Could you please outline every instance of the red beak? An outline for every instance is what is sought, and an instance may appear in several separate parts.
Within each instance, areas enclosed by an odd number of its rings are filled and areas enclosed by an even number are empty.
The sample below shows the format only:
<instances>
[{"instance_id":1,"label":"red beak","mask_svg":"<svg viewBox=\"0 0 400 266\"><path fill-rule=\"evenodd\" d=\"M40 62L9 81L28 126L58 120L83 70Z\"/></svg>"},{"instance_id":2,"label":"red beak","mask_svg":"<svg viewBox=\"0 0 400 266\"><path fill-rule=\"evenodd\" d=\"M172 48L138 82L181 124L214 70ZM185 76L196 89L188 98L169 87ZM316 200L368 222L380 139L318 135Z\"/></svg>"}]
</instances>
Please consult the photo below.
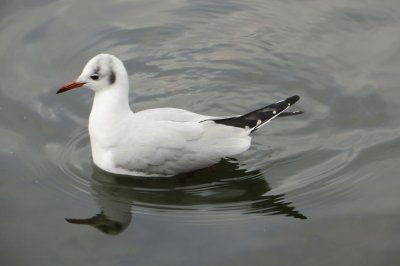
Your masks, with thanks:
<instances>
[{"instance_id":1,"label":"red beak","mask_svg":"<svg viewBox=\"0 0 400 266\"><path fill-rule=\"evenodd\" d=\"M55 93L57 94L70 90L81 87L86 83L72 82L70 82L65 84Z\"/></svg>"}]
</instances>

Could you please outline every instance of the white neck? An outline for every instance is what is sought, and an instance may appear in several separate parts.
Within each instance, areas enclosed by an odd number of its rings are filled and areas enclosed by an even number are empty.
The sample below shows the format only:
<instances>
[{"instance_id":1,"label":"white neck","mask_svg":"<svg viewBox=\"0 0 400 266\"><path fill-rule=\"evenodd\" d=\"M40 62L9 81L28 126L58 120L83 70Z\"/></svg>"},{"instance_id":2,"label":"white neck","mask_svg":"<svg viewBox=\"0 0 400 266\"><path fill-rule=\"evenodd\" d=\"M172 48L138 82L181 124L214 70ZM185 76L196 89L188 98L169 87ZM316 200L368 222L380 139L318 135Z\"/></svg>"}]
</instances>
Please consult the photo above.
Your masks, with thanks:
<instances>
[{"instance_id":1,"label":"white neck","mask_svg":"<svg viewBox=\"0 0 400 266\"><path fill-rule=\"evenodd\" d=\"M129 90L128 79L124 80L119 77L120 79L111 87L96 92L93 102L92 108L89 119L89 130L93 153L93 148L105 148L113 145L119 139L111 137L117 132L123 132L124 121L131 118L133 115L129 105Z\"/></svg>"},{"instance_id":2,"label":"white neck","mask_svg":"<svg viewBox=\"0 0 400 266\"><path fill-rule=\"evenodd\" d=\"M128 89L118 88L111 87L110 89L103 90L96 92L94 98L92 107L91 114L96 114L100 112L104 115L115 113L116 114L120 114L125 111L131 111L129 104L129 93Z\"/></svg>"},{"instance_id":3,"label":"white neck","mask_svg":"<svg viewBox=\"0 0 400 266\"><path fill-rule=\"evenodd\" d=\"M96 92L93 102L91 113L89 119L89 124L95 120L100 121L109 122L113 123L117 119L132 112L129 106L129 90L126 88L116 88L112 87L107 89Z\"/></svg>"}]
</instances>

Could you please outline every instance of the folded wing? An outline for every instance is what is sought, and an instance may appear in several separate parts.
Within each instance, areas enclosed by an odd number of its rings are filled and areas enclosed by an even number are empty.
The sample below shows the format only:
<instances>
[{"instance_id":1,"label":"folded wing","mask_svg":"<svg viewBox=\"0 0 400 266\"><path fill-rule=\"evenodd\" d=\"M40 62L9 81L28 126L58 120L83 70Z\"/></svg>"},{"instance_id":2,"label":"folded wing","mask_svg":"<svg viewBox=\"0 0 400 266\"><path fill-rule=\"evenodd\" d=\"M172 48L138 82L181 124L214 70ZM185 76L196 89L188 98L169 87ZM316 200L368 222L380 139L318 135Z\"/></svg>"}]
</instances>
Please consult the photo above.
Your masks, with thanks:
<instances>
[{"instance_id":1,"label":"folded wing","mask_svg":"<svg viewBox=\"0 0 400 266\"><path fill-rule=\"evenodd\" d=\"M211 121L201 122L150 121L142 124L142 128L136 131L130 130L133 134L123 139L125 143L121 143L117 146L127 146L126 149L117 148L113 153L114 159L119 164L115 166L121 169L135 172L150 173L156 173L160 175L171 175L183 172L187 172L197 169L209 166L218 162L221 158L239 153L248 149L250 145L250 138L245 130L238 128L217 124Z\"/></svg>"}]
</instances>

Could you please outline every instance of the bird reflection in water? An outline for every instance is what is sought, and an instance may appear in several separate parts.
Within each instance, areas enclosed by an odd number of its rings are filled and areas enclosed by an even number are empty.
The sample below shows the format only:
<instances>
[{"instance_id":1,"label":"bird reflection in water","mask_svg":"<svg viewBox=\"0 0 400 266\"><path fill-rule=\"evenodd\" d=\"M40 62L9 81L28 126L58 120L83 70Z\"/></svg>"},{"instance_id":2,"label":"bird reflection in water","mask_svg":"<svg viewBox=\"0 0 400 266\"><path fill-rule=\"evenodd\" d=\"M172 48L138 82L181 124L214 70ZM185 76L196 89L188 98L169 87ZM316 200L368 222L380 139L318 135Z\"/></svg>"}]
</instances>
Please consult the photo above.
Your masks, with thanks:
<instances>
[{"instance_id":1,"label":"bird reflection in water","mask_svg":"<svg viewBox=\"0 0 400 266\"><path fill-rule=\"evenodd\" d=\"M115 235L120 233L128 227L132 218L131 207L144 207L162 211L188 211L215 212L222 215L226 212L244 214L256 213L267 215L283 215L300 219L308 219L291 205L291 202L284 202L284 194L272 195L266 195L270 188L260 171L247 171L239 166L236 160L230 159L224 159L219 164L189 174L166 178L159 177L155 178L149 177L129 177L107 173L95 166L90 181L94 196L101 209L100 213L88 219L65 219L70 223L75 224L90 225L107 234Z\"/></svg>"}]
</instances>

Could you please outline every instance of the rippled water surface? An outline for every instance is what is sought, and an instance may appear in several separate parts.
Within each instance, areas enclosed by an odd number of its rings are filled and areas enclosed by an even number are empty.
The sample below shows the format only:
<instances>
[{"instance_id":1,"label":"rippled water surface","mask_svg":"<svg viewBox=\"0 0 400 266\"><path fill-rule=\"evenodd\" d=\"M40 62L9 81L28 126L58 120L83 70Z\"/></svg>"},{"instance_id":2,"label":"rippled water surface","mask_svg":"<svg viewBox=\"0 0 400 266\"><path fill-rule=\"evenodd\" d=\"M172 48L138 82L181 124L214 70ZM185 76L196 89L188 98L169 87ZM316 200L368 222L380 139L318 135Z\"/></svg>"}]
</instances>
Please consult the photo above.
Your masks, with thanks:
<instances>
[{"instance_id":1,"label":"rippled water surface","mask_svg":"<svg viewBox=\"0 0 400 266\"><path fill-rule=\"evenodd\" d=\"M400 3L396 0L283 1L279 0L215 1L58 1L44 0L27 2L18 0L0 2L0 159L1 175L0 198L1 218L0 265L398 265L400 258L400 178L398 172L400 149ZM304 111L304 115L278 119L255 133L251 149L235 158L227 158L215 166L184 176L169 178L129 178L106 173L92 165L87 125L93 93L83 89L60 95L54 94L61 85L77 77L87 60L101 52L114 53L126 63L131 84L131 106L135 110L159 107L176 107L210 115L227 115L240 114L295 94L302 98L293 108Z\"/></svg>"}]
</instances>

